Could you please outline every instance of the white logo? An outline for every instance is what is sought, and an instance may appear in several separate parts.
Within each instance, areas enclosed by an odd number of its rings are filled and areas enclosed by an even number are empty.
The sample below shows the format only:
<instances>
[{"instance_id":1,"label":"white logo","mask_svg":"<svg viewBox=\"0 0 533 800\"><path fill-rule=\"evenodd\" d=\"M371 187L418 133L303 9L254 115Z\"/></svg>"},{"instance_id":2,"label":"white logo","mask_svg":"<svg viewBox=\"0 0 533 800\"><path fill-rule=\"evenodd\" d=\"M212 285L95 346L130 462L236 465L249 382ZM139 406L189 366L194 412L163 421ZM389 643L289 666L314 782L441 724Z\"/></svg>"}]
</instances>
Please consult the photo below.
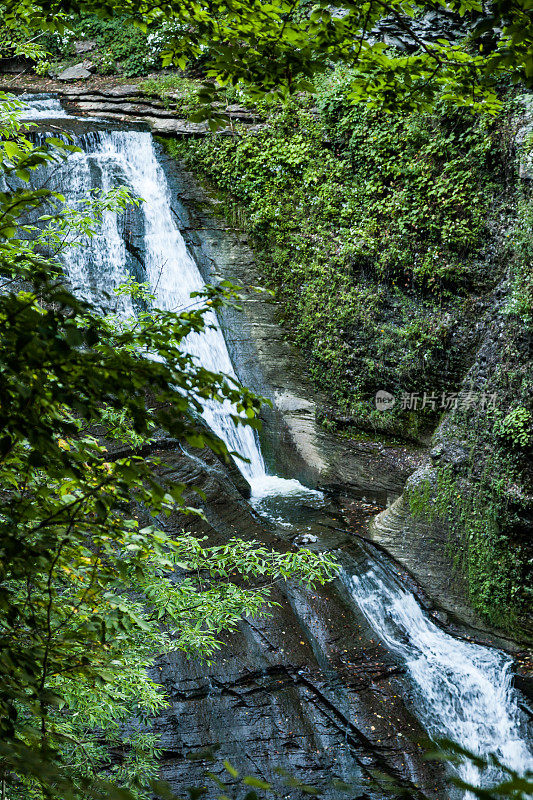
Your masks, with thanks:
<instances>
[{"instance_id":1,"label":"white logo","mask_svg":"<svg viewBox=\"0 0 533 800\"><path fill-rule=\"evenodd\" d=\"M388 410L392 408L395 404L395 399L393 395L388 392L384 390L379 390L376 394L375 399L375 403L377 410L382 411Z\"/></svg>"}]
</instances>

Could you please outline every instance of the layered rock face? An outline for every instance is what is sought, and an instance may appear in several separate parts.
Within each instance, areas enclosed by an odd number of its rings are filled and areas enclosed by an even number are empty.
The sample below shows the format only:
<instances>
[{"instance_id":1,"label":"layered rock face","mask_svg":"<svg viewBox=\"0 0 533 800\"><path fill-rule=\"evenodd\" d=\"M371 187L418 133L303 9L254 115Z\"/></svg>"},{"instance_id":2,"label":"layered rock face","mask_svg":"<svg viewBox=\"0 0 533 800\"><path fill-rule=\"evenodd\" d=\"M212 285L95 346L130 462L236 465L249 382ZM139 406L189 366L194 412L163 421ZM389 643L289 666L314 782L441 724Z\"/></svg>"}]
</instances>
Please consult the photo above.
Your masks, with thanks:
<instances>
[{"instance_id":1,"label":"layered rock face","mask_svg":"<svg viewBox=\"0 0 533 800\"><path fill-rule=\"evenodd\" d=\"M381 442L345 440L326 431L317 421L318 410L327 402L307 381L301 355L289 343L278 321L278 311L268 294L255 291L253 287L261 281L247 237L237 232L219 210L223 205L211 190L199 185L194 176L169 159L165 168L172 184L174 209L184 236L207 282L227 278L242 286L242 314L226 309L221 318L230 351L241 381L270 400L273 408L265 407L262 446L271 466L280 474L297 477L307 485L320 486L338 494L379 500L385 507L394 502L370 527L369 537L407 568L434 603L448 614L448 619L471 627L482 638L494 634L502 646L517 649L507 634L485 621L472 607L466 582L454 566L454 555L459 543L454 546L449 523L411 514L407 499L398 499L411 475L411 487L431 476L439 461L438 450L443 452L441 463L449 461L454 470L464 470L469 462L468 446L452 421L441 425L434 438L439 447L433 451L388 445ZM500 359L498 343L503 335L500 311L509 288L503 285L492 297L480 298L472 326L465 366L464 392L473 391L480 396L489 390L487 382Z\"/></svg>"},{"instance_id":2,"label":"layered rock face","mask_svg":"<svg viewBox=\"0 0 533 800\"><path fill-rule=\"evenodd\" d=\"M376 641L373 631L338 585L313 590L290 584L273 588L273 600L278 603L270 618L243 621L237 634L224 639L225 646L208 666L175 654L162 659L154 676L164 684L171 705L159 721L163 752L163 774L180 793L187 786L204 784L205 769L214 767L207 759L188 760L190 753L218 746L216 772L231 783L221 764L225 758L242 772L275 783L281 780L274 768L281 766L300 781L323 787L325 796L332 800L340 795L332 780L341 778L353 787L351 796L360 800L385 798L384 779L371 780L376 771L400 783L414 799L447 797L442 772L424 762L420 747L425 735L409 709L410 688L400 663ZM344 441L327 433L315 420L321 399L308 384L300 358L283 337L273 303L251 287L260 280L249 244L217 212L217 200L198 186L193 177L171 162L166 165L173 189L172 206L185 240L208 282L227 277L243 285L243 314L227 309L221 319L238 376L244 383L270 399L273 407L264 411L263 450L274 471L338 494L347 493L396 501L375 524L371 536L407 566L440 604L472 621L460 584L452 596L448 579L452 566L444 548L447 532L413 520L399 496L410 474L427 466L424 453L373 442ZM163 522L170 531L184 528L208 536L211 543L224 542L233 534L282 549L292 546L275 526L260 520L245 500L248 490L233 468L229 469L208 452L185 450L179 443L162 441L150 450L165 458L165 475L202 489L205 521L179 515ZM317 546L336 548L355 566L363 557L356 543L326 516L314 522L329 534ZM189 499L198 505L198 495L191 494Z\"/></svg>"},{"instance_id":3,"label":"layered rock face","mask_svg":"<svg viewBox=\"0 0 533 800\"><path fill-rule=\"evenodd\" d=\"M403 666L377 641L372 630L337 584L313 588L284 582L273 587L272 600L276 605L269 616L244 620L234 635L222 637L223 647L208 664L174 653L161 660L153 677L162 683L171 704L156 724L163 750L162 775L180 793L185 787L205 785L205 770L212 770L231 787L235 782L222 766L225 758L243 775L250 775L283 788L283 780L276 768L283 768L291 777L322 789L326 799L339 797L338 780L347 781L354 798L385 798L387 780L392 780L417 800L442 796L445 778L439 768L424 761L420 745L425 735L403 699L408 695ZM278 536L275 527L258 518L233 486L226 468L209 452L165 447L152 453L165 459L164 475L177 481L192 482L205 493L200 502L206 522L177 514L164 523L169 533L186 528L207 536L211 543L226 541L233 534L284 551L292 546ZM340 544L351 565L364 557L354 542L338 533L329 542L337 549ZM204 753L212 748L217 760L212 764Z\"/></svg>"},{"instance_id":4,"label":"layered rock face","mask_svg":"<svg viewBox=\"0 0 533 800\"><path fill-rule=\"evenodd\" d=\"M135 83L115 86L87 83L92 74L87 67L91 66L90 62L82 62L61 72L56 79L12 79L0 88L6 91L23 93L29 91L52 93L61 99L66 109L72 114L94 117L114 122L129 123L143 122L154 134L163 136L184 137L195 137L204 136L210 133L207 123L195 123L178 114L169 104L164 102L157 96L141 91ZM250 130L261 124L262 116L236 104L216 109L226 116L229 124L219 132L224 135L233 135L235 122Z\"/></svg>"}]
</instances>

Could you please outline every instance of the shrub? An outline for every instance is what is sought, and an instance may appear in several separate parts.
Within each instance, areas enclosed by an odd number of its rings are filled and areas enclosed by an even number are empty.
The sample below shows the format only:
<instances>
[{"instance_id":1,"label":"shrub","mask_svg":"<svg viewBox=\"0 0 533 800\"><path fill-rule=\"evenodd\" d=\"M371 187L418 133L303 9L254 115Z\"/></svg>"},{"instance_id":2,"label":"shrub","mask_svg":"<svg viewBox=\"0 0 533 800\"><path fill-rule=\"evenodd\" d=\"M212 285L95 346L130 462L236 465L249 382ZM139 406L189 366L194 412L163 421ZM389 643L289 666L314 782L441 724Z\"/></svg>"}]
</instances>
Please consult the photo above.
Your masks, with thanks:
<instances>
[{"instance_id":1,"label":"shrub","mask_svg":"<svg viewBox=\"0 0 533 800\"><path fill-rule=\"evenodd\" d=\"M518 448L526 448L533 444L533 416L530 410L520 406L512 410L502 419L496 421L494 428L496 434L508 443L511 447Z\"/></svg>"}]
</instances>

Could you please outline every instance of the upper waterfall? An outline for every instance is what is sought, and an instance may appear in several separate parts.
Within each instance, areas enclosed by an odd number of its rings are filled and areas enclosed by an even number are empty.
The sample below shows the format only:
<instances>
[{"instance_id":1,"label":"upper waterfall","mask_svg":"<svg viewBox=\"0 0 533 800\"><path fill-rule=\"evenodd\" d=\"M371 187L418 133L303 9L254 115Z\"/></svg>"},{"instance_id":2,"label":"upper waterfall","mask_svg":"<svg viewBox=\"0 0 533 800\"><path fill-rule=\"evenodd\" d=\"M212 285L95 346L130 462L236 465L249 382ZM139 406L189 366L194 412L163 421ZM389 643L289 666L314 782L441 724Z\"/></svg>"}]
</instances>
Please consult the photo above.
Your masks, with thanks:
<instances>
[{"instance_id":1,"label":"upper waterfall","mask_svg":"<svg viewBox=\"0 0 533 800\"><path fill-rule=\"evenodd\" d=\"M58 98L53 95L45 94L35 94L25 93L19 99L24 102L24 107L21 116L22 120L61 119L65 119L68 115L62 106Z\"/></svg>"},{"instance_id":2,"label":"upper waterfall","mask_svg":"<svg viewBox=\"0 0 533 800\"><path fill-rule=\"evenodd\" d=\"M106 191L117 185L126 185L135 197L144 201L124 219L115 212L106 212L97 235L84 241L82 246L68 249L64 256L65 274L79 296L105 305L104 297L111 294L131 275L149 284L156 306L164 310L180 311L192 306L191 293L202 291L205 285L198 268L188 251L173 214L170 190L165 174L157 158L150 133L144 131L111 129L87 134L76 140L82 151L72 154L65 165L55 169L51 178L55 188L66 197L67 203L77 205L95 187ZM310 492L297 481L268 475L256 432L249 426L235 425L230 414L236 412L227 401L222 404L207 400L203 413L206 423L224 441L229 451L241 454L247 461L237 460L238 466L251 485L253 497L257 499L272 494L298 494ZM186 348L206 369L236 378L224 337L214 313L210 312L206 319L208 326L202 334L191 334L186 341ZM122 295L117 301L118 312L131 317L135 312L130 300ZM36 113L40 116L43 109L37 104Z\"/></svg>"}]
</instances>

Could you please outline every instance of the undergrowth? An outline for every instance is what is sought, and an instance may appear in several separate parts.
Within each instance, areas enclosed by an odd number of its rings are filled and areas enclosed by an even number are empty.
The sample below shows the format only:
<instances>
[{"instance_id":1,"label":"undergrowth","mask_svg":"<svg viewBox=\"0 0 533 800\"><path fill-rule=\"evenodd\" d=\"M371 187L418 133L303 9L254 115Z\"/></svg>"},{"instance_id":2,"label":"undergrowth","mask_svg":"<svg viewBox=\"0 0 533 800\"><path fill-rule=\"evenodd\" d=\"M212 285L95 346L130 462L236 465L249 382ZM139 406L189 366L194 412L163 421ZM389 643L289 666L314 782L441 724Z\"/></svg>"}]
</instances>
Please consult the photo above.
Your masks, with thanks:
<instances>
[{"instance_id":1,"label":"undergrowth","mask_svg":"<svg viewBox=\"0 0 533 800\"><path fill-rule=\"evenodd\" d=\"M303 94L281 109L266 109L267 123L262 129L232 137L217 137L169 143L168 148L222 191L228 216L251 233L265 282L276 290L288 334L305 352L311 378L329 397L342 414L351 414L354 423L363 429L416 439L434 425L443 408L424 408L411 415L401 395L426 391L441 396L442 392L456 390L464 367L465 349L459 335L470 295L489 289L500 279L501 264L487 271L485 249L492 247L493 234L486 223L504 201L506 158L504 131L508 117L486 118L442 107L432 116L399 114L389 115L349 104L346 96L347 72L339 69L324 83L315 99ZM395 395L396 407L386 412L375 410L374 395L381 388Z\"/></svg>"},{"instance_id":2,"label":"undergrowth","mask_svg":"<svg viewBox=\"0 0 533 800\"><path fill-rule=\"evenodd\" d=\"M51 57L57 61L59 67L64 67L69 63L75 63L87 59L93 63L99 75L120 74L130 78L145 75L160 65L159 51L152 44L149 36L124 18L118 17L106 19L93 14L79 14L72 21L72 26L61 35L56 33L46 36L45 46ZM75 54L75 42L79 40L84 41L89 40L94 41L94 49L85 54Z\"/></svg>"}]
</instances>

